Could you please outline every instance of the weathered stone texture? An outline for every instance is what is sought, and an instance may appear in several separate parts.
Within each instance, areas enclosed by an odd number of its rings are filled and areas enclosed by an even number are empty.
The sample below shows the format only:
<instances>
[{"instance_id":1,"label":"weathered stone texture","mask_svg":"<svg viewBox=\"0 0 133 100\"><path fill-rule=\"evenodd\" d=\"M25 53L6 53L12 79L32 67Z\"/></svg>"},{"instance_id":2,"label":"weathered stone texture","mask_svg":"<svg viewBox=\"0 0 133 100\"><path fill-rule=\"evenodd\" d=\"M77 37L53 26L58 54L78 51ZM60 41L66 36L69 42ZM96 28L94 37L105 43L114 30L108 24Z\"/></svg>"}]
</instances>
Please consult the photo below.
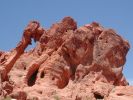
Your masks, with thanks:
<instances>
[{"instance_id":1,"label":"weathered stone texture","mask_svg":"<svg viewBox=\"0 0 133 100\"><path fill-rule=\"evenodd\" d=\"M123 67L126 61L126 55L130 47L129 43L120 36L112 29L106 29L96 22L82 26L78 28L76 21L70 17L65 17L58 23L53 24L48 30L42 28L38 22L34 21L30 22L25 29L21 40L16 47L16 48L9 52L4 52L0 51L0 73L1 77L0 84L0 91L1 99L5 97L10 96L19 100L59 100L96 100L100 99L109 100L133 100L133 87L129 86L122 72L123 71ZM25 51L25 50L30 43L32 39L36 42L36 46L33 50Z\"/></svg>"}]
</instances>

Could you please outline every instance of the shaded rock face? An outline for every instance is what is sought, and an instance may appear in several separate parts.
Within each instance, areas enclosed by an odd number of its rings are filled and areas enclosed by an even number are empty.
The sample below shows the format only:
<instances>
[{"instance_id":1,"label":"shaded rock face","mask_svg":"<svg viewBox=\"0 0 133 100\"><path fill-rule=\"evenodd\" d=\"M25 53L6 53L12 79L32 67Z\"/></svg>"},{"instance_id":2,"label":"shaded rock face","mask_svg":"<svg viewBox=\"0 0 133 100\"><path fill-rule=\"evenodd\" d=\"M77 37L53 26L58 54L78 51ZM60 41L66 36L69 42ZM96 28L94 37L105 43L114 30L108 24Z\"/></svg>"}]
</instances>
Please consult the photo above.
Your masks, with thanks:
<instances>
[{"instance_id":1,"label":"shaded rock face","mask_svg":"<svg viewBox=\"0 0 133 100\"><path fill-rule=\"evenodd\" d=\"M1 75L0 91L1 99L8 96L18 100L59 100L96 100L100 99L109 100L127 100L133 100L133 87L129 86L122 72L126 59L126 55L129 49L129 43L120 36L112 29L106 29L96 22L82 26L77 29L77 23L70 17L65 17L58 23L53 24L48 30L43 29L38 22L34 21L30 22L25 29L21 40L18 44L16 48L9 52L4 52L0 51L0 77ZM25 50L30 43L33 38L36 43L35 48L31 50L26 52Z\"/></svg>"}]
</instances>

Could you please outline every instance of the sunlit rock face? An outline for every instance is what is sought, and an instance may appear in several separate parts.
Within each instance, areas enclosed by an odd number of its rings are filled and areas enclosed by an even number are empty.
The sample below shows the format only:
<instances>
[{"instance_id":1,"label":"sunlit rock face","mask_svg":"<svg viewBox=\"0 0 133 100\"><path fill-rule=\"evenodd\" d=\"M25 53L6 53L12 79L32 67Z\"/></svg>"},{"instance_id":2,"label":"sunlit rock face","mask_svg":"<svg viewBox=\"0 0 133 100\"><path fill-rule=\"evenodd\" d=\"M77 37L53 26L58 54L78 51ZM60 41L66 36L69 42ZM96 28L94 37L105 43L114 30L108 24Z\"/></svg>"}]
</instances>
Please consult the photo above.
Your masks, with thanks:
<instances>
[{"instance_id":1,"label":"sunlit rock face","mask_svg":"<svg viewBox=\"0 0 133 100\"><path fill-rule=\"evenodd\" d=\"M76 21L70 17L65 17L59 22L54 24L47 30L41 27L38 21L31 21L25 29L22 38L16 47L9 52L0 51L0 68L1 76L0 91L1 99L9 96L12 98L20 100L34 100L32 99L41 100L99 100L97 99L106 100L127 100L133 100L133 87L129 86L122 72L126 59L126 55L130 47L128 42L120 36L112 29L107 29L103 27L97 22L93 22L80 27L77 27ZM36 46L32 50L26 51L27 46L31 44L32 39L36 42Z\"/></svg>"}]
</instances>

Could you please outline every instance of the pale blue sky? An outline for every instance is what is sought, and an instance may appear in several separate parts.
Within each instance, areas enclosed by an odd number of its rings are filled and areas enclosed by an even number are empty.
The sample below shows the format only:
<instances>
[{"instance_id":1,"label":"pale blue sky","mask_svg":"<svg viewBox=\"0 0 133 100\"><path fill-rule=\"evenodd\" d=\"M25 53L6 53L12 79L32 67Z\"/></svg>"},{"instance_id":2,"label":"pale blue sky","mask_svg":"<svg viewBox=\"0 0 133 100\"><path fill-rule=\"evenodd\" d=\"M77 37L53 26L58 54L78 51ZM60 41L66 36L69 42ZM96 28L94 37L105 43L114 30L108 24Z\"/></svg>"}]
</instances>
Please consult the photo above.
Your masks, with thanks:
<instances>
[{"instance_id":1,"label":"pale blue sky","mask_svg":"<svg viewBox=\"0 0 133 100\"><path fill-rule=\"evenodd\" d=\"M0 50L9 50L15 47L22 35L23 30L30 20L38 20L44 28L47 28L51 26L51 24L56 22L60 20L65 16L70 16L74 18L77 22L79 27L80 26L89 23L93 21L96 21L100 23L105 27L108 28L112 28L116 30L119 34L130 42L131 48L127 56L127 61L125 65L124 72L124 74L129 81L133 81L133 48L132 50L133 42L133 0L0 0Z\"/></svg>"}]
</instances>

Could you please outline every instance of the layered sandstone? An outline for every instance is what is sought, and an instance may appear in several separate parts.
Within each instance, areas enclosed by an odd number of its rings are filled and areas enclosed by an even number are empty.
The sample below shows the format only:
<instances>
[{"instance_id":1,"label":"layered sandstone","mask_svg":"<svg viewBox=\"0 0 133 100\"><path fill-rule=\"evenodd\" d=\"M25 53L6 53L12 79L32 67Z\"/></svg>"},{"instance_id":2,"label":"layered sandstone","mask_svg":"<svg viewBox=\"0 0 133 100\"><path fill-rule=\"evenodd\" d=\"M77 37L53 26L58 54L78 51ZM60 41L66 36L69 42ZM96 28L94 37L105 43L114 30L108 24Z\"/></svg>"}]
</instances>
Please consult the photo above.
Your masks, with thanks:
<instances>
[{"instance_id":1,"label":"layered sandstone","mask_svg":"<svg viewBox=\"0 0 133 100\"><path fill-rule=\"evenodd\" d=\"M1 74L0 92L1 98L7 97L9 96L18 100L72 100L99 100L97 99L106 100L133 100L133 87L129 85L124 76L122 72L126 59L126 55L130 47L128 42L120 36L112 29L106 29L96 22L82 26L78 28L76 22L70 17L65 17L58 23L53 24L48 30L41 27L39 23L35 21L31 21L25 29L21 40L15 48L9 52L0 52L0 76ZM30 43L33 38L37 45L32 50L26 51L25 50Z\"/></svg>"}]
</instances>

